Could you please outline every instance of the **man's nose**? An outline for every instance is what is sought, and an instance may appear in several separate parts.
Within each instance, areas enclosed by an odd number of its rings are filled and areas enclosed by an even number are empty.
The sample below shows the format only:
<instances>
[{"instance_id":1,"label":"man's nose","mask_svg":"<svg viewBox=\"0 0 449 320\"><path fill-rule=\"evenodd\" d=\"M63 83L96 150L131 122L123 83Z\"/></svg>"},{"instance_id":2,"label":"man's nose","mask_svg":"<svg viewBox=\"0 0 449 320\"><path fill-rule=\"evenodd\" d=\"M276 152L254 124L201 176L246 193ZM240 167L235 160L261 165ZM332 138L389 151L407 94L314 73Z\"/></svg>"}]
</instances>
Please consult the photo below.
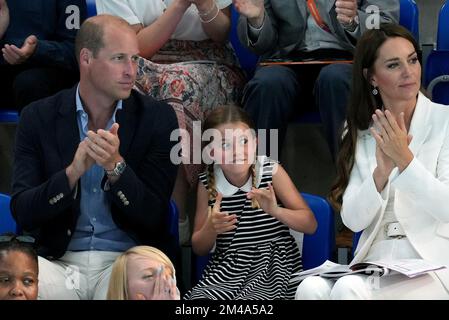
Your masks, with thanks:
<instances>
[{"instance_id":1,"label":"man's nose","mask_svg":"<svg viewBox=\"0 0 449 320\"><path fill-rule=\"evenodd\" d=\"M129 59L126 64L125 69L124 71L125 75L130 76L135 76L135 75L137 71L137 66L135 62L131 59Z\"/></svg>"}]
</instances>

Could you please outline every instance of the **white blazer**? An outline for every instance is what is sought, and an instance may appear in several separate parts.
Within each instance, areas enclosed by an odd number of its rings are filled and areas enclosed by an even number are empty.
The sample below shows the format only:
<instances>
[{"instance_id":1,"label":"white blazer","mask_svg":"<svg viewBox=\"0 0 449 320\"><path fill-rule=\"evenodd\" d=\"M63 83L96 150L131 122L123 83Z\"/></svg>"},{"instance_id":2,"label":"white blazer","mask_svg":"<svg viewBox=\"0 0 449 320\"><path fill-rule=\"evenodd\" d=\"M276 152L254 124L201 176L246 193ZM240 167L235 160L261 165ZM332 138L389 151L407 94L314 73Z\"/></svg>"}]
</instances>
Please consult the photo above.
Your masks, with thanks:
<instances>
[{"instance_id":1,"label":"white blazer","mask_svg":"<svg viewBox=\"0 0 449 320\"><path fill-rule=\"evenodd\" d=\"M352 169L348 186L343 196L343 204L341 213L344 224L354 232L363 231L358 244L352 264L363 261L379 229L386 207L390 186L394 186L395 192L394 212L398 221L402 226L411 244L422 258L449 267L449 106L441 105L432 102L420 93L418 97L409 132L413 136L410 146L414 158L407 168L399 174L397 167L393 170L383 191L378 194L372 175L377 164L375 155L376 143L369 130L359 131L357 141L354 167ZM444 269L435 273L449 291L449 269Z\"/></svg>"}]
</instances>

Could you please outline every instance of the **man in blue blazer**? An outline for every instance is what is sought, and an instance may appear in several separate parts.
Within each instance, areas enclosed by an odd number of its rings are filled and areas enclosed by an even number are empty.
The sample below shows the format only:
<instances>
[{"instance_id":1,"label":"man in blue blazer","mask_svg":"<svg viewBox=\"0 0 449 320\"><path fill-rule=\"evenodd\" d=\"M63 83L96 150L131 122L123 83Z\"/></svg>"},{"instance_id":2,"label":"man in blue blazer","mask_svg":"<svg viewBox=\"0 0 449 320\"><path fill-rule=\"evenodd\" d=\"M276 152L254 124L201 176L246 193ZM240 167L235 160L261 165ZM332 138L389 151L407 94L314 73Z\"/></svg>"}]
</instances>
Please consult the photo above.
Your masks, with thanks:
<instances>
[{"instance_id":1,"label":"man in blue blazer","mask_svg":"<svg viewBox=\"0 0 449 320\"><path fill-rule=\"evenodd\" d=\"M120 253L135 245L144 244L158 247L176 262L177 241L169 234L168 217L168 206L178 168L170 161L170 151L175 143L170 141L170 135L178 126L175 112L169 105L132 91L137 69L138 44L135 33L123 19L105 15L89 18L82 26L77 36L75 49L80 67L80 81L78 86L31 104L23 110L17 130L13 177L12 212L22 230L31 234L36 238L39 256L39 299L105 299L112 263Z\"/></svg>"},{"instance_id":2,"label":"man in blue blazer","mask_svg":"<svg viewBox=\"0 0 449 320\"><path fill-rule=\"evenodd\" d=\"M0 59L0 109L21 109L31 102L52 95L62 89L72 87L78 80L78 73L76 59L74 52L74 40L80 23L86 18L87 12L85 0L0 0L0 46L1 50Z\"/></svg>"}]
</instances>

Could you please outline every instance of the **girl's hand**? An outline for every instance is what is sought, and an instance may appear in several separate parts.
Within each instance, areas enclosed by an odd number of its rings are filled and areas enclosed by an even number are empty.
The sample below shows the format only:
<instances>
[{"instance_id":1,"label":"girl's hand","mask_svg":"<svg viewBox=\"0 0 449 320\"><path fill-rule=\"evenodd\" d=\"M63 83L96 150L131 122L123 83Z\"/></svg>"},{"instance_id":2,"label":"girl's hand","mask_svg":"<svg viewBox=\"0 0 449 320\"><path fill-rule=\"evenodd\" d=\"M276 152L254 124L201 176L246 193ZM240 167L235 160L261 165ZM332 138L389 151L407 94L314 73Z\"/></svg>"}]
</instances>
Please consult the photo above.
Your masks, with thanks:
<instances>
[{"instance_id":1,"label":"girl's hand","mask_svg":"<svg viewBox=\"0 0 449 320\"><path fill-rule=\"evenodd\" d=\"M247 198L250 199L256 199L262 209L267 213L273 216L277 213L279 207L278 206L273 186L270 184L268 184L268 189L262 188L264 189L258 189L254 188L247 194Z\"/></svg>"},{"instance_id":2,"label":"girl's hand","mask_svg":"<svg viewBox=\"0 0 449 320\"><path fill-rule=\"evenodd\" d=\"M373 116L374 123L380 132L374 136L377 144L380 148L394 163L398 167L400 171L403 171L413 159L413 155L408 146L412 138L407 132L404 119L404 113L400 113L398 121L397 121L388 109L385 113L380 110L377 110Z\"/></svg>"},{"instance_id":3,"label":"girl's hand","mask_svg":"<svg viewBox=\"0 0 449 320\"><path fill-rule=\"evenodd\" d=\"M213 207L208 208L209 212L208 213L208 220L211 226L217 235L230 231L236 228L237 218L235 214L230 215L225 212L220 212L221 201L222 199L222 194L218 193Z\"/></svg>"},{"instance_id":4,"label":"girl's hand","mask_svg":"<svg viewBox=\"0 0 449 320\"><path fill-rule=\"evenodd\" d=\"M164 272L164 268L165 267L161 266L156 275L154 280L154 284L152 292L140 293L136 293L136 299L139 300L180 300L179 291L176 286L176 280L169 275Z\"/></svg>"}]
</instances>

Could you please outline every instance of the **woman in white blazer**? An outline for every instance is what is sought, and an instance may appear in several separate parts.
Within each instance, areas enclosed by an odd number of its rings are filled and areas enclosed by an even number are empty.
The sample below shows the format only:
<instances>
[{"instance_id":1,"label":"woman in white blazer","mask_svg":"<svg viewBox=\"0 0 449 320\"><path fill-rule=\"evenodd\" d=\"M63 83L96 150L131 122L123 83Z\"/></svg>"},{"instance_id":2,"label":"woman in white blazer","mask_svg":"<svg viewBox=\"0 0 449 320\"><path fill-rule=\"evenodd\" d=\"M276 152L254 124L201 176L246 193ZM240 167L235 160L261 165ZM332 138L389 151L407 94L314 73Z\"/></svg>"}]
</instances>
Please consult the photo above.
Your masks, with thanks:
<instances>
[{"instance_id":1,"label":"woman in white blazer","mask_svg":"<svg viewBox=\"0 0 449 320\"><path fill-rule=\"evenodd\" d=\"M449 207L447 203L449 196L449 107L433 103L420 92L421 66L417 56L418 46L411 34L401 26L389 24L366 32L359 41L356 50L353 73L353 88L343 140L338 162L338 178L330 196L336 206L340 204L343 223L356 233L363 230L352 263L385 259L420 258L449 267ZM318 277L309 277L298 286L296 299L449 299L449 268L414 278L398 275L379 277L360 275L345 276L336 281L328 280Z\"/></svg>"}]
</instances>

